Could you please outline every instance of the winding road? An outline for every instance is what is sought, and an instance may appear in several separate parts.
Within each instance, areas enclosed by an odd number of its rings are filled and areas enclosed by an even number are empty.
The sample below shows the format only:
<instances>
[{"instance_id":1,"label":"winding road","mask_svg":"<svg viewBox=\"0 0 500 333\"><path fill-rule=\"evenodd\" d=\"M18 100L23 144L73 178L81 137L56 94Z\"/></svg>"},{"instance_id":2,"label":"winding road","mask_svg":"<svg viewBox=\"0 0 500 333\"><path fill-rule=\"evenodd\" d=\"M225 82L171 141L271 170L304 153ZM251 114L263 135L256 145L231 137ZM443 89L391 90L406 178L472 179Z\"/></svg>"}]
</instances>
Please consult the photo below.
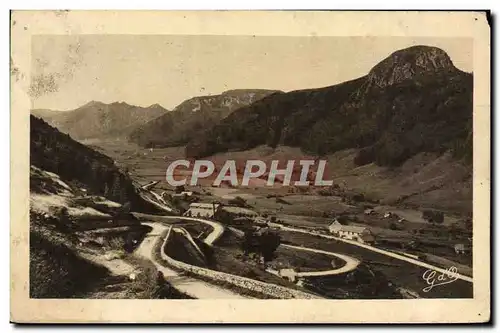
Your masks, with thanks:
<instances>
[{"instance_id":1,"label":"winding road","mask_svg":"<svg viewBox=\"0 0 500 333\"><path fill-rule=\"evenodd\" d=\"M224 232L224 227L219 223L212 221L199 218L188 217L178 216L164 216L165 219L180 220L193 221L202 223L210 225L213 229L213 231L205 238L204 242L210 245L211 245L217 240L221 237Z\"/></svg>"},{"instance_id":2,"label":"winding road","mask_svg":"<svg viewBox=\"0 0 500 333\"><path fill-rule=\"evenodd\" d=\"M162 272L167 280L178 290L196 298L222 299L233 298L245 299L250 297L243 296L231 291L195 278L187 277L180 274L173 270L163 266L155 260L153 252L154 246L163 232L169 227L161 223L145 223L153 228L136 251L141 256L148 259L154 263L158 270ZM447 270L421 261L410 257L357 242L329 235L313 233L306 229L294 228L269 222L269 226L276 227L282 230L303 233L347 243L357 246L394 258L401 260L438 272L447 274ZM329 270L309 272L300 272L296 275L300 277L322 276L344 274L357 268L361 261L347 255L311 248L286 244L282 244L282 246L301 251L306 251L334 256L346 262L342 267ZM211 245L221 237L225 230L224 226L217 222L200 218L177 216L164 216L164 219L192 221L206 224L212 227L212 232L205 238L205 243ZM461 274L457 274L458 279L472 283L472 278ZM241 230L231 227L227 228L241 236L243 232Z\"/></svg>"},{"instance_id":3,"label":"winding road","mask_svg":"<svg viewBox=\"0 0 500 333\"><path fill-rule=\"evenodd\" d=\"M313 277L322 276L337 275L346 273L356 269L361 262L355 258L342 254L327 251L316 249L297 246L286 244L281 244L280 246L291 248L302 251L305 251L333 256L345 261L345 263L342 267L329 270L320 271L302 272L297 273L297 277Z\"/></svg>"},{"instance_id":4,"label":"winding road","mask_svg":"<svg viewBox=\"0 0 500 333\"><path fill-rule=\"evenodd\" d=\"M196 298L221 299L235 298L244 299L250 298L198 279L184 276L173 270L160 264L155 259L154 249L156 242L161 241L160 237L170 226L157 222L155 223L142 223L152 228L135 252L136 254L149 260L162 272L168 282L175 288L184 293ZM282 244L282 246L292 248L299 250L325 254L338 257L346 262L344 266L335 269L323 271L298 273L298 276L320 276L342 274L350 271L356 268L360 262L352 257L336 253L315 249L295 246L286 244ZM164 219L193 221L202 223L212 226L212 231L205 240L206 243L211 245L221 237L225 230L224 226L219 223L205 219L188 217L174 216L164 216ZM233 231L241 235L243 232L237 228L228 227Z\"/></svg>"},{"instance_id":5,"label":"winding road","mask_svg":"<svg viewBox=\"0 0 500 333\"><path fill-rule=\"evenodd\" d=\"M136 254L151 261L156 266L158 270L162 272L166 280L176 289L192 297L202 299L248 299L249 297L244 296L204 281L182 275L173 270L162 265L155 260L154 249L156 242L160 241L161 235L167 230L169 226L159 223L142 223L153 228L146 236L141 244L135 251ZM179 217L174 218L179 219Z\"/></svg>"},{"instance_id":6,"label":"winding road","mask_svg":"<svg viewBox=\"0 0 500 333\"><path fill-rule=\"evenodd\" d=\"M354 241L341 238L329 235L313 233L307 230L298 228L293 228L278 224L274 223L269 223L269 225L279 228L282 230L295 232L308 234L319 237L336 240L367 249L371 251L375 252L397 259L411 263L418 266L444 274L450 273L445 269L423 262L419 260L396 253L378 248L365 244ZM472 283L474 281L471 277L463 275L464 274L455 273L458 279L468 282Z\"/></svg>"},{"instance_id":7,"label":"winding road","mask_svg":"<svg viewBox=\"0 0 500 333\"><path fill-rule=\"evenodd\" d=\"M356 269L361 262L353 257L342 254L311 248L300 246L296 246L288 244L280 244L280 246L296 249L297 250L329 255L329 256L333 256L345 261L346 264L339 268L329 270L308 272L303 272L297 273L297 276L302 277L320 276L337 275L346 273ZM232 227L227 228L232 231L241 237L245 234L242 230Z\"/></svg>"}]
</instances>

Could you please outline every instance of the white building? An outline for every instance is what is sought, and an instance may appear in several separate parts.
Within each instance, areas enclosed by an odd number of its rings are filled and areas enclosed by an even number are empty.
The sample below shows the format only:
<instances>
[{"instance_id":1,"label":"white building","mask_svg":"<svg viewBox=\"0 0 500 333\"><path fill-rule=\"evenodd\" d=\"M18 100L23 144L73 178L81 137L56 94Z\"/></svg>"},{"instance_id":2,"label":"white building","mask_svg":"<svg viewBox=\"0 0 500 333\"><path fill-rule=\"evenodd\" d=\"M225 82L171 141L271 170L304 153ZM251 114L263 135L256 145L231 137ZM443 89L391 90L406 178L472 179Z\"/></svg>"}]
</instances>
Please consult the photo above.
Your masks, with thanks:
<instances>
[{"instance_id":1,"label":"white building","mask_svg":"<svg viewBox=\"0 0 500 333\"><path fill-rule=\"evenodd\" d=\"M220 206L220 204L210 203L192 203L189 205L189 209L183 214L186 216L198 217L213 218L218 211Z\"/></svg>"},{"instance_id":2,"label":"white building","mask_svg":"<svg viewBox=\"0 0 500 333\"><path fill-rule=\"evenodd\" d=\"M375 239L372 233L367 227L359 226L343 225L339 223L336 218L334 221L328 228L331 233L341 238L357 241L361 243L372 243Z\"/></svg>"},{"instance_id":3,"label":"white building","mask_svg":"<svg viewBox=\"0 0 500 333\"><path fill-rule=\"evenodd\" d=\"M341 229L342 228L342 224L336 219L335 218L333 222L328 228L330 232L330 233L334 234L338 234L338 233Z\"/></svg>"}]
</instances>

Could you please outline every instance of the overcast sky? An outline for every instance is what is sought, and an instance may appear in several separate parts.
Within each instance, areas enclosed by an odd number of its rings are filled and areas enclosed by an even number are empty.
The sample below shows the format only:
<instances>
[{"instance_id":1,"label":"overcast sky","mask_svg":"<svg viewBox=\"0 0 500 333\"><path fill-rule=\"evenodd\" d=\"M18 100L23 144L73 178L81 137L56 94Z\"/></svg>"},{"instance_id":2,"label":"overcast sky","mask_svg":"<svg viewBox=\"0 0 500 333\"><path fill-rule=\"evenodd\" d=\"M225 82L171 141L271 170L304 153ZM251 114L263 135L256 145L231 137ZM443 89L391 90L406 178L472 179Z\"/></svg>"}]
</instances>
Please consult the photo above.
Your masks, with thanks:
<instances>
[{"instance_id":1,"label":"overcast sky","mask_svg":"<svg viewBox=\"0 0 500 333\"><path fill-rule=\"evenodd\" d=\"M157 102L169 110L192 96L215 94L232 89L252 88L273 89L287 91L299 89L328 86L365 75L372 67L396 50L415 45L427 45L439 47L448 53L455 65L462 70L472 72L472 44L470 39L393 38L349 37L263 37L243 36L94 35L66 36L35 36L32 46L33 65L32 77L43 75L44 80L53 80L49 91L39 91L33 102L34 107L61 110L74 109L92 100L108 103L121 101L140 106L148 106Z\"/></svg>"}]
</instances>

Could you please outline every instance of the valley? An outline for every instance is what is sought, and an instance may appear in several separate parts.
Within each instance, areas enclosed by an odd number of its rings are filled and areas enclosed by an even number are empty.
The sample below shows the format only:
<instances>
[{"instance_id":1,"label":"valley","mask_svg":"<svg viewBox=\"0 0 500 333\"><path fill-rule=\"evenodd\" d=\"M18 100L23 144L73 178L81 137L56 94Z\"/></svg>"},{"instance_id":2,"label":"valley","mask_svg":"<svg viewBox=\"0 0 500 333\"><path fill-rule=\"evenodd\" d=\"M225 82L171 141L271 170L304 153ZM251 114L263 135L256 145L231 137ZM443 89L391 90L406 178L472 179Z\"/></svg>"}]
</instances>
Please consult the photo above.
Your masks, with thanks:
<instances>
[{"instance_id":1,"label":"valley","mask_svg":"<svg viewBox=\"0 0 500 333\"><path fill-rule=\"evenodd\" d=\"M273 269L294 267L300 271L307 270L308 265L315 265L315 270L328 270L332 266L318 255L304 253L305 259L299 259L302 254L284 245L302 246L351 256L362 263L362 274L377 274L377 281L385 281L385 291L373 292L379 288L350 281L347 285L343 277L311 277L303 280L308 290L332 298L354 297L359 298L400 297L417 294L421 297L472 297L472 284L467 281L458 281L426 293L421 291L426 285L422 278L425 268L348 244L321 237L329 234L328 227L336 217L343 216L353 225L367 227L376 235L378 248L409 257L414 256L433 266L445 269L456 266L463 275L472 276L472 255L456 255L453 246L458 243L468 243L467 213L447 209L442 225L434 225L422 218L422 206L400 204L393 202L389 204L375 203L371 200L355 202L349 200L355 189L342 190L326 195L319 188L301 189L286 187L214 187L208 182L199 186L185 186L185 191L193 191L195 197L177 207L188 207L190 202L220 202L230 211L249 211L281 226L305 230L311 234L292 232L278 229L282 244L276 254L276 258L266 264ZM153 191L174 194L176 189L168 185L164 179L167 159L183 158L183 147L160 148L148 149L129 144L125 145L108 142L92 142L100 149L116 159L119 165L127 165L132 178L143 183L150 181L159 181ZM250 230L255 227L252 220L236 222L222 218L217 220L228 228L222 237L215 245L216 269L231 273L240 272L243 276L290 286L289 282L270 276L251 260L245 258L240 248L241 238L232 230ZM243 198L248 208L236 208L231 201L238 197ZM196 237L203 229L194 226L188 228ZM383 217L386 212L395 214L389 218ZM276 154L285 154L282 147ZM430 205L435 209L444 207ZM374 211L366 215L367 209ZM402 217L404 222L398 222Z\"/></svg>"},{"instance_id":2,"label":"valley","mask_svg":"<svg viewBox=\"0 0 500 333\"><path fill-rule=\"evenodd\" d=\"M472 74L457 70L446 53L434 47L416 46L394 52L364 76L328 87L287 92L259 89L229 90L218 95L193 97L169 111L156 104L144 109L123 103L91 102L74 111L32 110L30 196L34 239L32 262L34 286L33 297L82 296L105 298L126 298L136 294L143 298L302 298L361 299L424 298L472 298ZM213 162L217 171L229 160L235 160L239 171L243 162L257 159L265 163L306 159L326 161L325 178L334 182L331 186L287 186L279 182L267 187L263 178L255 178L249 185L213 184L214 176L200 179L196 186L171 186L165 181L168 164L179 159L204 159ZM64 294L43 285L58 271L66 269ZM60 262L49 260L47 247L54 246L76 258ZM427 270L454 281L428 290ZM88 269L90 278L73 286L71 280ZM194 176L189 168L174 175L182 178Z\"/></svg>"}]
</instances>

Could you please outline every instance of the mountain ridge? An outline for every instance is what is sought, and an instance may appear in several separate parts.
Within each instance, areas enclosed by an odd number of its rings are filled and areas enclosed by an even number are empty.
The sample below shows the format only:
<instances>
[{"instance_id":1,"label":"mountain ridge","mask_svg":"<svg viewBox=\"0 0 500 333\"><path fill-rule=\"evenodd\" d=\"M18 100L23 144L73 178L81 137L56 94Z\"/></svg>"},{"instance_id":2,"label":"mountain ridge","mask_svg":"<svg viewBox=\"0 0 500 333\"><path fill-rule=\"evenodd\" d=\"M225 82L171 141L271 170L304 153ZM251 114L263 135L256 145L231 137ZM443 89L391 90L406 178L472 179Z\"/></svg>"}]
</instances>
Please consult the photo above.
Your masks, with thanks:
<instances>
[{"instance_id":1,"label":"mountain ridge","mask_svg":"<svg viewBox=\"0 0 500 333\"><path fill-rule=\"evenodd\" d=\"M349 148L362 149L356 160L358 165L374 162L380 165L395 166L420 152L443 152L451 149L457 157L471 160L472 141L470 134L472 130L472 75L461 71L454 66L449 57L443 50L434 47L416 46L394 52L376 65L365 76L332 86L315 89L300 90L268 96L250 105L238 109L220 122L188 142L185 153L189 157L203 157L226 151L250 149L263 144L273 147L280 145L299 147L305 152L322 155Z\"/></svg>"},{"instance_id":2,"label":"mountain ridge","mask_svg":"<svg viewBox=\"0 0 500 333\"><path fill-rule=\"evenodd\" d=\"M115 102L107 104L99 101L91 101L73 110L63 111L59 111L43 109L35 109L31 110L31 114L43 119L63 132L68 134L78 140L111 136L125 136L136 127L169 111L157 104L145 108L128 104L124 102Z\"/></svg>"},{"instance_id":3,"label":"mountain ridge","mask_svg":"<svg viewBox=\"0 0 500 333\"><path fill-rule=\"evenodd\" d=\"M155 146L165 147L172 146L178 146L186 144L194 133L199 132L217 123L238 108L252 103L268 95L277 92L272 90L258 89L236 89L227 91L217 95L209 95L192 97L182 102L171 111L149 121L134 129L128 136L129 140L146 147Z\"/></svg>"}]
</instances>

